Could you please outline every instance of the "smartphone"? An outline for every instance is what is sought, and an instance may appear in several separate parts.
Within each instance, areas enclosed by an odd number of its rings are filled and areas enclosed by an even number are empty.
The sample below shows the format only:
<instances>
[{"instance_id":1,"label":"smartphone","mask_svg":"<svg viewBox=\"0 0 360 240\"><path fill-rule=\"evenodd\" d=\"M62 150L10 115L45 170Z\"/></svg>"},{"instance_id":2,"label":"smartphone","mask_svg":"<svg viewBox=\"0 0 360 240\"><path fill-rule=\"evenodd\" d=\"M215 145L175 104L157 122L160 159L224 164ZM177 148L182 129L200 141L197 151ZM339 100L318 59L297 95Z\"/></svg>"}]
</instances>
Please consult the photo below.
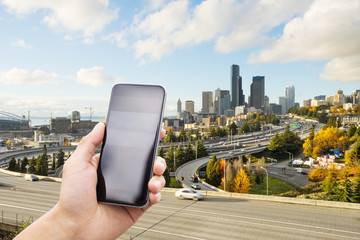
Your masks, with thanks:
<instances>
[{"instance_id":1,"label":"smartphone","mask_svg":"<svg viewBox=\"0 0 360 240\"><path fill-rule=\"evenodd\" d=\"M154 85L122 84L117 84L112 89L106 123L106 128L101 151L97 174L98 175L97 190L97 201L102 202L137 207L142 207L148 204L149 200L149 194L148 183L153 174L153 167L154 161L157 156L157 150L160 137L162 119L165 104L166 92L162 86Z\"/></svg>"}]
</instances>

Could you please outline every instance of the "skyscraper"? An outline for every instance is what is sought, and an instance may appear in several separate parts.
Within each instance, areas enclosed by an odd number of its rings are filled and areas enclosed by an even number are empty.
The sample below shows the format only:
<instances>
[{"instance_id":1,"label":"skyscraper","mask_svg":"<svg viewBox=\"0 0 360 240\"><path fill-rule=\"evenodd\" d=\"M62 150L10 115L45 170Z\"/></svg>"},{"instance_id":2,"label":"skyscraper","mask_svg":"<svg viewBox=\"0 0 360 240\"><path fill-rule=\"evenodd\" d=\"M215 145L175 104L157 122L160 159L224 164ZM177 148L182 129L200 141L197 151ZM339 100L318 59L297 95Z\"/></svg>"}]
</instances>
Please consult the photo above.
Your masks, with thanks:
<instances>
[{"instance_id":1,"label":"skyscraper","mask_svg":"<svg viewBox=\"0 0 360 240\"><path fill-rule=\"evenodd\" d=\"M177 118L180 119L181 117L181 110L182 112L181 107L181 101L179 97L177 104Z\"/></svg>"},{"instance_id":2,"label":"skyscraper","mask_svg":"<svg viewBox=\"0 0 360 240\"><path fill-rule=\"evenodd\" d=\"M286 113L288 109L294 107L295 105L295 88L292 84L292 86L288 86L287 85L285 94L286 100Z\"/></svg>"},{"instance_id":3,"label":"skyscraper","mask_svg":"<svg viewBox=\"0 0 360 240\"><path fill-rule=\"evenodd\" d=\"M287 104L286 97L282 96L280 97L279 98L279 105L281 105L281 114L286 114L287 110L287 108L286 110Z\"/></svg>"},{"instance_id":4,"label":"skyscraper","mask_svg":"<svg viewBox=\"0 0 360 240\"><path fill-rule=\"evenodd\" d=\"M186 100L188 101L185 101L185 111L191 113L189 114L194 114L194 101L190 100Z\"/></svg>"},{"instance_id":5,"label":"skyscraper","mask_svg":"<svg viewBox=\"0 0 360 240\"><path fill-rule=\"evenodd\" d=\"M203 91L202 94L202 112L205 113L210 113L210 109L213 105L213 92L209 91Z\"/></svg>"},{"instance_id":6,"label":"skyscraper","mask_svg":"<svg viewBox=\"0 0 360 240\"><path fill-rule=\"evenodd\" d=\"M215 99L214 104L216 103L215 108L216 106L216 113L220 114L218 115L223 115L225 110L230 109L230 94L229 90L221 90L219 87L216 91L215 89Z\"/></svg>"},{"instance_id":7,"label":"skyscraper","mask_svg":"<svg viewBox=\"0 0 360 240\"><path fill-rule=\"evenodd\" d=\"M236 106L244 105L244 97L242 87L242 78L239 74L239 66L234 64L231 67L231 105L234 110Z\"/></svg>"},{"instance_id":8,"label":"skyscraper","mask_svg":"<svg viewBox=\"0 0 360 240\"><path fill-rule=\"evenodd\" d=\"M265 77L263 76L254 76L253 79L253 81L251 85L250 94L250 107L255 107L256 109L260 109L264 110L265 106Z\"/></svg>"}]
</instances>

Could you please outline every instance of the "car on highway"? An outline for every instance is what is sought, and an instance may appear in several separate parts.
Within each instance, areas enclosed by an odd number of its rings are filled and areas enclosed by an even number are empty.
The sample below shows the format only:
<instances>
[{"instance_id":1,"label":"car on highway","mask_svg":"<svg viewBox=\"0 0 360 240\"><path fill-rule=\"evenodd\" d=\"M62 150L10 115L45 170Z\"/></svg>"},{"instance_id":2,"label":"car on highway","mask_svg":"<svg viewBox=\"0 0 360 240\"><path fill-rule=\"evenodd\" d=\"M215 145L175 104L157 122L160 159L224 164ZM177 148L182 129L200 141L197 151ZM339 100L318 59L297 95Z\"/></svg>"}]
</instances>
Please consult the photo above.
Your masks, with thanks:
<instances>
[{"instance_id":1,"label":"car on highway","mask_svg":"<svg viewBox=\"0 0 360 240\"><path fill-rule=\"evenodd\" d=\"M275 162L271 162L270 165L277 165L277 163Z\"/></svg>"},{"instance_id":2,"label":"car on highway","mask_svg":"<svg viewBox=\"0 0 360 240\"><path fill-rule=\"evenodd\" d=\"M204 198L203 194L192 189L188 188L183 188L175 192L175 196L181 199L187 199L200 200Z\"/></svg>"},{"instance_id":3,"label":"car on highway","mask_svg":"<svg viewBox=\"0 0 360 240\"><path fill-rule=\"evenodd\" d=\"M200 185L196 184L192 184L191 187L196 190L200 190L201 189Z\"/></svg>"},{"instance_id":4,"label":"car on highway","mask_svg":"<svg viewBox=\"0 0 360 240\"><path fill-rule=\"evenodd\" d=\"M36 175L32 174L26 174L25 177L24 177L26 181L38 181L39 179Z\"/></svg>"}]
</instances>

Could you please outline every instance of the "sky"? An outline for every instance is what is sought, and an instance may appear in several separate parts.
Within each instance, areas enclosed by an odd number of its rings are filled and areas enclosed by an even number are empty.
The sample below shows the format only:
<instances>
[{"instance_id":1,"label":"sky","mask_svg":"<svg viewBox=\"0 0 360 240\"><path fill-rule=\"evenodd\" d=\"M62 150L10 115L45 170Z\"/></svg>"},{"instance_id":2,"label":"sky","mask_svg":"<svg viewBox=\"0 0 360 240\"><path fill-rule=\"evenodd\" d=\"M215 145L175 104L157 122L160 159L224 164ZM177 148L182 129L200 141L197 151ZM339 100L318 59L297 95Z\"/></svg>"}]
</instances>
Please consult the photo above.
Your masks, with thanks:
<instances>
[{"instance_id":1,"label":"sky","mask_svg":"<svg viewBox=\"0 0 360 240\"><path fill-rule=\"evenodd\" d=\"M121 83L160 84L167 88L166 116L176 115L176 102L180 98L184 105L185 100L195 100L195 111L201 110L202 91L213 91L218 89L230 90L230 65L235 64L240 66L244 93L247 101L253 76L265 76L265 93L272 103L278 103L279 96L284 96L286 86L295 85L295 100L302 105L303 100L319 95L333 96L340 88L347 96L360 87L360 0L301 0L251 0L239 1L233 0L179 1L155 0L129 1L119 0L0 0L0 110L26 116L29 110L32 117L63 117L75 109L84 117L89 115L88 107L93 107L94 116L105 117L113 84Z\"/></svg>"}]
</instances>

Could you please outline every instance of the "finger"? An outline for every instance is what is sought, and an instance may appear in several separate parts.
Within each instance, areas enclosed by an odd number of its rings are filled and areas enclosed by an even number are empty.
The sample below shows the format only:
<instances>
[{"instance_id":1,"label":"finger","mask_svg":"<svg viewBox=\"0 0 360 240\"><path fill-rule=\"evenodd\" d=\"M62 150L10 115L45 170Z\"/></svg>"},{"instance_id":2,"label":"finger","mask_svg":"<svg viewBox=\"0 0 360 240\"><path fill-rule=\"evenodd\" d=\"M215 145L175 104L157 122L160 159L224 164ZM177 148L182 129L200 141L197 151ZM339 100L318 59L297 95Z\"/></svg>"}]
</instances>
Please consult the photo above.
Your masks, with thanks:
<instances>
[{"instance_id":1,"label":"finger","mask_svg":"<svg viewBox=\"0 0 360 240\"><path fill-rule=\"evenodd\" d=\"M162 197L161 198L161 194L160 192L156 194L152 193L149 194L150 206L159 202L160 202Z\"/></svg>"},{"instance_id":2,"label":"finger","mask_svg":"<svg viewBox=\"0 0 360 240\"><path fill-rule=\"evenodd\" d=\"M149 191L155 194L160 192L164 186L165 184L165 180L163 176L153 176L150 180L148 184Z\"/></svg>"},{"instance_id":3,"label":"finger","mask_svg":"<svg viewBox=\"0 0 360 240\"><path fill-rule=\"evenodd\" d=\"M163 139L165 137L166 133L165 129L162 128L161 131L160 135L160 139Z\"/></svg>"},{"instance_id":4,"label":"finger","mask_svg":"<svg viewBox=\"0 0 360 240\"><path fill-rule=\"evenodd\" d=\"M100 155L100 153L96 154L96 155L92 157L92 161L90 162L95 168L96 169L97 169L99 161Z\"/></svg>"},{"instance_id":5,"label":"finger","mask_svg":"<svg viewBox=\"0 0 360 240\"><path fill-rule=\"evenodd\" d=\"M101 143L103 139L105 130L105 125L102 123L98 123L90 133L82 139L72 156L74 156L73 159L79 158L80 159L88 161L92 161L92 158L96 150L96 149Z\"/></svg>"},{"instance_id":6,"label":"finger","mask_svg":"<svg viewBox=\"0 0 360 240\"><path fill-rule=\"evenodd\" d=\"M166 162L163 158L159 157L157 157L157 159L155 161L154 166L154 170L153 170L155 175L162 175L164 172L166 168Z\"/></svg>"}]
</instances>

